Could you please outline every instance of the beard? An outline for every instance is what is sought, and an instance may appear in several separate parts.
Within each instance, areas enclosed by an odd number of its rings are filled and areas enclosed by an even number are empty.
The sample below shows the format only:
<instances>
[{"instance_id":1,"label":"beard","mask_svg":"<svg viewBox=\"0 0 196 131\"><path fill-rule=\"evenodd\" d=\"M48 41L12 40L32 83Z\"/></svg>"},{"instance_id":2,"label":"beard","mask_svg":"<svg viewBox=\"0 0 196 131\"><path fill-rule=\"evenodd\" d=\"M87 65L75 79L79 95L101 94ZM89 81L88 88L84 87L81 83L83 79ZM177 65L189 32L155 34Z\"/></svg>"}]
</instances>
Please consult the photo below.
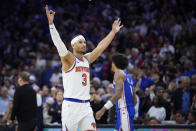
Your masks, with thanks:
<instances>
[{"instance_id":1,"label":"beard","mask_svg":"<svg viewBox=\"0 0 196 131\"><path fill-rule=\"evenodd\" d=\"M84 55L85 53L85 51L77 51L78 54L80 54Z\"/></svg>"},{"instance_id":2,"label":"beard","mask_svg":"<svg viewBox=\"0 0 196 131\"><path fill-rule=\"evenodd\" d=\"M84 54L86 53L86 49L84 50L80 49L82 50L78 50L77 53L85 55Z\"/></svg>"}]
</instances>

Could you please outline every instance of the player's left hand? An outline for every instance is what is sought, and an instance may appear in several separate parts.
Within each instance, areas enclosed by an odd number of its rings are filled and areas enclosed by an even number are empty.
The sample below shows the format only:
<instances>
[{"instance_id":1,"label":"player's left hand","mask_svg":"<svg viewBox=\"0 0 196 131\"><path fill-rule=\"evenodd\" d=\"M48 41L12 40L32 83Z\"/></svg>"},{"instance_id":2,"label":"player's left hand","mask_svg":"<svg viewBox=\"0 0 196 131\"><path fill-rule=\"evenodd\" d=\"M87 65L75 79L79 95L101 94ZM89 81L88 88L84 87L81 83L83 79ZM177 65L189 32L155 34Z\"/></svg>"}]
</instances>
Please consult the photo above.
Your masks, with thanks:
<instances>
[{"instance_id":1,"label":"player's left hand","mask_svg":"<svg viewBox=\"0 0 196 131\"><path fill-rule=\"evenodd\" d=\"M112 30L115 34L118 33L123 26L122 24L121 26L121 22L119 18L116 20L115 20L112 26Z\"/></svg>"},{"instance_id":2,"label":"player's left hand","mask_svg":"<svg viewBox=\"0 0 196 131\"><path fill-rule=\"evenodd\" d=\"M99 110L96 114L96 119L99 120L100 120L100 119L104 114L106 110L104 106L103 108Z\"/></svg>"}]
</instances>

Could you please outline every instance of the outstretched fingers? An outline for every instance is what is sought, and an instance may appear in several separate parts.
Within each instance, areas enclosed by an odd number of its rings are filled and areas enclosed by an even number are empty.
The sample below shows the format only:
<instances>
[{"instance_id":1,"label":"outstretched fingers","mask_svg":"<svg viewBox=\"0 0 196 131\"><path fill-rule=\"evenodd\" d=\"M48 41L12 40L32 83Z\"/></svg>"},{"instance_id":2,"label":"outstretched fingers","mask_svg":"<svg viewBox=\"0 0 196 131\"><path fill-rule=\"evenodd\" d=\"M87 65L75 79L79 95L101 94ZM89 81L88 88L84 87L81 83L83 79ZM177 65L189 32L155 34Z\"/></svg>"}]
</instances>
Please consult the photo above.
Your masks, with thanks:
<instances>
[{"instance_id":1,"label":"outstretched fingers","mask_svg":"<svg viewBox=\"0 0 196 131\"><path fill-rule=\"evenodd\" d=\"M122 26L121 24L120 29L125 26L123 24Z\"/></svg>"},{"instance_id":2,"label":"outstretched fingers","mask_svg":"<svg viewBox=\"0 0 196 131\"><path fill-rule=\"evenodd\" d=\"M46 12L48 12L49 11L48 6L47 4L45 7Z\"/></svg>"},{"instance_id":3,"label":"outstretched fingers","mask_svg":"<svg viewBox=\"0 0 196 131\"><path fill-rule=\"evenodd\" d=\"M121 22L119 19L118 24L120 27Z\"/></svg>"},{"instance_id":4,"label":"outstretched fingers","mask_svg":"<svg viewBox=\"0 0 196 131\"><path fill-rule=\"evenodd\" d=\"M48 10L48 5L46 5L45 8L47 17L49 17L50 13L49 8Z\"/></svg>"},{"instance_id":5,"label":"outstretched fingers","mask_svg":"<svg viewBox=\"0 0 196 131\"><path fill-rule=\"evenodd\" d=\"M121 21L118 17L118 25L120 29L123 27L125 26L123 25L121 25Z\"/></svg>"}]
</instances>

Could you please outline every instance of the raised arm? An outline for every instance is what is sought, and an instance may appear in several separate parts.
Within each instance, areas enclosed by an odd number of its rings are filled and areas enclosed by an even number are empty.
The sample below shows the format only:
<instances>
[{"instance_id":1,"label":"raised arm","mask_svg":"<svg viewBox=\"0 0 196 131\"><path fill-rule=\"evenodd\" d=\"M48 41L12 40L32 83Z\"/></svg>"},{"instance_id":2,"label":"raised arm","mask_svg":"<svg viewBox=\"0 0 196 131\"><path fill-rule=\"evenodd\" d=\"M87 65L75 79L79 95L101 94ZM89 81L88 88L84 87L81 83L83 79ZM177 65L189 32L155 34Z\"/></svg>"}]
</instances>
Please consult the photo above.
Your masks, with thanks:
<instances>
[{"instance_id":1,"label":"raised arm","mask_svg":"<svg viewBox=\"0 0 196 131\"><path fill-rule=\"evenodd\" d=\"M61 59L62 63L62 69L66 71L74 64L74 58L73 54L69 51L67 49L65 45L61 39L58 32L57 31L53 22L55 13L54 11L48 9L48 5L47 4L45 8L46 12L46 13L48 20L50 31L51 37L53 42L56 47Z\"/></svg>"},{"instance_id":2,"label":"raised arm","mask_svg":"<svg viewBox=\"0 0 196 131\"><path fill-rule=\"evenodd\" d=\"M95 49L91 52L85 55L88 59L90 62L91 63L93 63L102 53L109 45L113 39L116 33L120 32L118 31L124 26L119 24L121 24L121 22L118 18L118 20L115 20L112 26L112 30L110 32L104 39L100 41Z\"/></svg>"},{"instance_id":3,"label":"raised arm","mask_svg":"<svg viewBox=\"0 0 196 131\"><path fill-rule=\"evenodd\" d=\"M105 112L107 110L111 108L118 100L119 99L121 98L123 91L123 84L126 78L125 74L121 71L119 71L115 73L114 76L114 80L116 84L115 94L113 96L102 108L102 109L97 112L96 115L96 119L99 120Z\"/></svg>"}]
</instances>

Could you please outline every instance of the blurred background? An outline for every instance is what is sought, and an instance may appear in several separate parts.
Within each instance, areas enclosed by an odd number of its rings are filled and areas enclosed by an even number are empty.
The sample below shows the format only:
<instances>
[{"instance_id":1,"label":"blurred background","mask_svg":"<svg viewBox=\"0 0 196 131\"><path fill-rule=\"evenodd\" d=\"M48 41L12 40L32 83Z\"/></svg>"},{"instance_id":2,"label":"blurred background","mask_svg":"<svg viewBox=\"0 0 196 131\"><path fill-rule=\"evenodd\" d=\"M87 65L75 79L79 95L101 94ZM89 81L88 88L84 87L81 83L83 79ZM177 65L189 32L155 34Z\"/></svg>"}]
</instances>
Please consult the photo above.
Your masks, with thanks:
<instances>
[{"instance_id":1,"label":"blurred background","mask_svg":"<svg viewBox=\"0 0 196 131\"><path fill-rule=\"evenodd\" d=\"M87 52L92 51L96 46L109 32L115 19L120 18L124 27L116 36L109 47L105 51L98 60L91 65L91 97L90 101L94 112L98 111L112 95L113 85L112 86L113 76L111 69L111 55L117 52L126 54L129 60L129 65L127 69L134 81L135 90L137 91L137 99L138 103L135 107L136 113L134 120L134 124L145 125L160 125L165 128L169 125L175 124L184 125L188 128L191 125L195 125L196 121L196 9L195 11L196 0L106 0L44 0L14 0L10 1L3 1L0 5L0 98L0 125L8 128L14 93L17 86L17 74L22 71L27 71L31 73L31 84L37 93L37 97L39 111L38 118L40 125L38 125L38 130L43 130L44 125L60 127L61 123L61 108L59 108L63 100L63 90L60 58L50 36L49 29L45 12L45 5L48 4L50 9L52 9L56 12L55 19L55 24L58 31L67 48L72 51L70 42L72 37L78 34L84 35L87 41ZM115 124L116 118L115 107L112 107L96 124L111 125L110 128Z\"/></svg>"}]
</instances>

